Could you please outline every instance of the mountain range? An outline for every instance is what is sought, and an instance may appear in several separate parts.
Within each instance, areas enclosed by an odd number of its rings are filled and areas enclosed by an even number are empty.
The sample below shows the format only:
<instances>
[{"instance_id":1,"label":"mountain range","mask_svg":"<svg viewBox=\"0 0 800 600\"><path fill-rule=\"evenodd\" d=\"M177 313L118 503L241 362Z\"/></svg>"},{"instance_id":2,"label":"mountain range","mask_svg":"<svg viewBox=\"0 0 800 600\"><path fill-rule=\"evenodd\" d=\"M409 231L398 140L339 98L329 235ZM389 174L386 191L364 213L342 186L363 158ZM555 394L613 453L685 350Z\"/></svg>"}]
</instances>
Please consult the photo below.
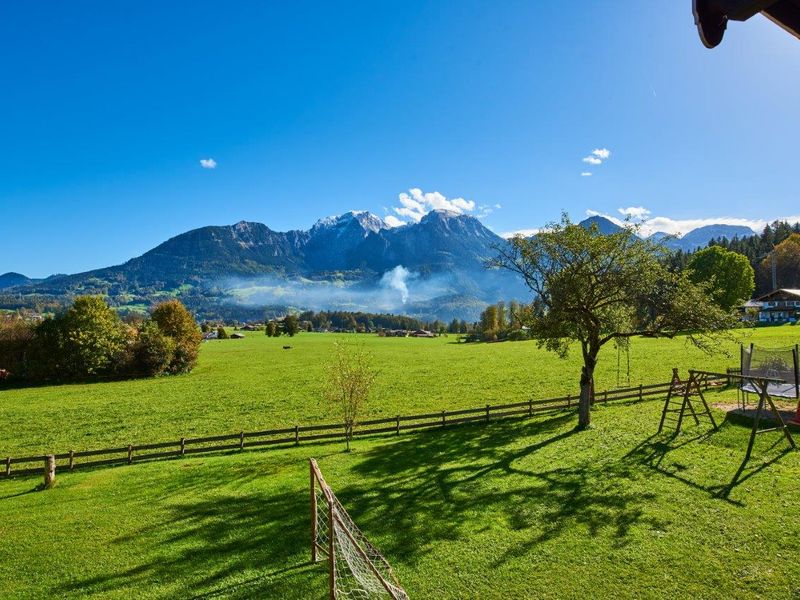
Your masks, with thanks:
<instances>
[{"instance_id":1,"label":"mountain range","mask_svg":"<svg viewBox=\"0 0 800 600\"><path fill-rule=\"evenodd\" d=\"M711 240L725 238L729 239L749 237L756 234L751 228L744 226L721 224L706 225L694 229L682 236L673 235L660 231L654 232L646 238L657 242L671 250L680 250L684 252L692 252L707 246ZM579 223L584 226L595 225L600 233L607 235L621 230L624 228L605 217L596 214Z\"/></svg>"},{"instance_id":2,"label":"mountain range","mask_svg":"<svg viewBox=\"0 0 800 600\"><path fill-rule=\"evenodd\" d=\"M487 269L485 264L506 241L472 216L434 209L417 222L394 228L372 213L354 211L320 220L308 230L275 231L260 223L242 221L234 225L201 227L174 237L124 264L71 275L56 275L36 281L17 273L0 274L0 288L4 293L4 304L23 304L27 299L66 298L79 294L100 293L108 296L111 302L124 309L140 310L166 296L178 295L199 314L234 316L263 314L264 307L273 307L276 312L290 308L392 311L428 318L475 318L486 304L502 299L526 299L529 295L518 279L508 272ZM669 247L689 251L706 245L713 237L753 235L750 229L725 225L714 225L696 229L680 239L653 233ZM585 226L596 225L603 235L621 229L603 216L593 216L580 223Z\"/></svg>"},{"instance_id":3,"label":"mountain range","mask_svg":"<svg viewBox=\"0 0 800 600\"><path fill-rule=\"evenodd\" d=\"M124 264L72 275L59 275L32 281L19 274L0 275L0 288L17 298L58 298L90 293L101 293L122 308L140 308L168 295L179 295L201 314L252 314L266 306L322 309L399 311L429 318L475 317L487 303L506 298L526 296L524 288L510 273L486 270L485 261L496 254L495 246L507 243L472 216L439 210L428 213L418 222L390 229L381 218L367 212L352 212L318 221L310 230L275 231L263 224L243 221L229 226L207 226L181 234Z\"/></svg>"}]
</instances>

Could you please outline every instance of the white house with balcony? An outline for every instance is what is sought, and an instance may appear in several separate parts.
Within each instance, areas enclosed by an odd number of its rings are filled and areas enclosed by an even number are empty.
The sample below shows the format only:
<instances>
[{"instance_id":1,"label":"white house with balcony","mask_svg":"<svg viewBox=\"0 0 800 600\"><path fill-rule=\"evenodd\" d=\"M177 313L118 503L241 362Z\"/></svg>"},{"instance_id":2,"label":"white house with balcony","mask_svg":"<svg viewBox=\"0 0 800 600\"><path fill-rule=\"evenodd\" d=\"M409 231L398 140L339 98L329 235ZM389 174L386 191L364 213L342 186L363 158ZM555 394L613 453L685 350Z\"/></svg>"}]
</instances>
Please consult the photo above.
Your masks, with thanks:
<instances>
[{"instance_id":1,"label":"white house with balcony","mask_svg":"<svg viewBox=\"0 0 800 600\"><path fill-rule=\"evenodd\" d=\"M800 317L800 289L777 289L750 302L745 307L758 310L758 322L763 323L795 323Z\"/></svg>"}]
</instances>

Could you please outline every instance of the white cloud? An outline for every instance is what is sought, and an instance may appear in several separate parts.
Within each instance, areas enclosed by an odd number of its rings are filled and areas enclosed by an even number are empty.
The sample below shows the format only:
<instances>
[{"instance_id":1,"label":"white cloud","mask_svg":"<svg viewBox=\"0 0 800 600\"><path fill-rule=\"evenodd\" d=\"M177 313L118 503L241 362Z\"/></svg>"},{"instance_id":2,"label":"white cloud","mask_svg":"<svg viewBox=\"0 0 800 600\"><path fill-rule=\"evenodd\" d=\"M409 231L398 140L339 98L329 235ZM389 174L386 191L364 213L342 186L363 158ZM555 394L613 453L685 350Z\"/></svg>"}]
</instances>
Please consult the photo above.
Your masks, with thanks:
<instances>
[{"instance_id":1,"label":"white cloud","mask_svg":"<svg viewBox=\"0 0 800 600\"><path fill-rule=\"evenodd\" d=\"M429 212L433 210L444 210L460 214L471 213L476 210L476 202L459 197L449 199L439 192L424 192L419 188L411 188L408 193L404 192L398 195L399 205L391 208L398 215L412 222L418 222ZM481 205L478 209L477 217L483 217L493 212L492 208L486 205ZM397 226L407 223L391 215L394 225L389 226ZM385 220L389 225L389 216Z\"/></svg>"},{"instance_id":2,"label":"white cloud","mask_svg":"<svg viewBox=\"0 0 800 600\"><path fill-rule=\"evenodd\" d=\"M389 215L384 218L385 225L391 228L399 227L407 224L393 215Z\"/></svg>"},{"instance_id":3,"label":"white cloud","mask_svg":"<svg viewBox=\"0 0 800 600\"><path fill-rule=\"evenodd\" d=\"M494 206L495 209L501 209L502 207L502 205L498 203L497 202Z\"/></svg>"},{"instance_id":4,"label":"white cloud","mask_svg":"<svg viewBox=\"0 0 800 600\"><path fill-rule=\"evenodd\" d=\"M597 167L610 158L611 152L608 148L595 148L590 154L581 159L583 162ZM581 177L588 177L592 176L592 172L585 171L581 173Z\"/></svg>"},{"instance_id":5,"label":"white cloud","mask_svg":"<svg viewBox=\"0 0 800 600\"><path fill-rule=\"evenodd\" d=\"M651 211L641 206L630 206L632 207L622 208L622 207L617 209L619 213L626 217L630 217L634 219L644 219L651 214Z\"/></svg>"},{"instance_id":6,"label":"white cloud","mask_svg":"<svg viewBox=\"0 0 800 600\"><path fill-rule=\"evenodd\" d=\"M208 158L206 159L200 159L200 164L202 168L207 169L215 169L217 166L217 162L212 158Z\"/></svg>"}]
</instances>

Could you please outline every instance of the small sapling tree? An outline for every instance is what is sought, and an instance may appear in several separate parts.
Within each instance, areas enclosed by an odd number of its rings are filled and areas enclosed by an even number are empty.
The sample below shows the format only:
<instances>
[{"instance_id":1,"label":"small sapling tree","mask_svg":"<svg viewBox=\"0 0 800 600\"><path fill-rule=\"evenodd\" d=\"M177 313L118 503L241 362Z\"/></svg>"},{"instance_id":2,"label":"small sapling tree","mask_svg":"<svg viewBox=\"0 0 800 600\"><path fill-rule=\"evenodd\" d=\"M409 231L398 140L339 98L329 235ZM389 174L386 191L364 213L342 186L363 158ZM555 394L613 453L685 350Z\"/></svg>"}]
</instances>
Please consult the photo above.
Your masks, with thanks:
<instances>
[{"instance_id":1,"label":"small sapling tree","mask_svg":"<svg viewBox=\"0 0 800 600\"><path fill-rule=\"evenodd\" d=\"M339 410L342 417L345 430L346 448L349 453L353 431L361 411L368 400L372 388L376 378L376 373L371 364L370 356L360 347L354 347L336 342L334 346L334 354L326 369L326 380L323 392L325 399Z\"/></svg>"},{"instance_id":2,"label":"small sapling tree","mask_svg":"<svg viewBox=\"0 0 800 600\"><path fill-rule=\"evenodd\" d=\"M664 248L638 238L635 226L602 236L595 226L588 229L572 223L565 213L560 222L552 224L536 235L528 238L517 236L506 245L498 247L498 256L489 264L518 273L535 296L526 317L532 337L543 347L565 357L574 341L580 345L583 361L580 379L579 429L590 426L590 408L594 395L594 375L600 350L606 343L642 335L672 337L684 331L693 344L710 351L716 342L711 334L724 331L733 325L733 318L711 298L704 286L693 283L685 273L672 272L663 264Z\"/></svg>"}]
</instances>

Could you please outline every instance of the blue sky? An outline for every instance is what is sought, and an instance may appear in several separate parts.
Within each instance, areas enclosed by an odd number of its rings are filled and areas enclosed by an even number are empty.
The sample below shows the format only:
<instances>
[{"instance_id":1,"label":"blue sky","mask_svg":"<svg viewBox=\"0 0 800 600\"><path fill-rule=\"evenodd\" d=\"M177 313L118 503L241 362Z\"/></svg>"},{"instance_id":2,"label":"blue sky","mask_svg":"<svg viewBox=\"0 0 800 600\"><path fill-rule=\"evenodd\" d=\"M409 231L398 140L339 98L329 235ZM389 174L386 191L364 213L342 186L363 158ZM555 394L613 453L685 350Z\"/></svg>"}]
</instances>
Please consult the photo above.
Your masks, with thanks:
<instances>
[{"instance_id":1,"label":"blue sky","mask_svg":"<svg viewBox=\"0 0 800 600\"><path fill-rule=\"evenodd\" d=\"M646 209L656 228L686 229L707 219L738 218L753 222L797 215L798 140L800 136L800 42L761 17L730 25L722 46L710 51L700 45L688 2L585 2L579 11L563 12L563 3L489 2L270 3L266 2L3 2L0 8L0 271L15 270L34 277L118 264L186 229L253 219L278 230L308 227L319 217L360 208L402 219L400 195L436 202L458 200L498 233L537 227L557 218L562 208L579 219L589 210L616 216L625 206ZM581 161L605 150L611 154L597 166ZM212 158L217 167L204 169L199 160Z\"/></svg>"}]
</instances>

